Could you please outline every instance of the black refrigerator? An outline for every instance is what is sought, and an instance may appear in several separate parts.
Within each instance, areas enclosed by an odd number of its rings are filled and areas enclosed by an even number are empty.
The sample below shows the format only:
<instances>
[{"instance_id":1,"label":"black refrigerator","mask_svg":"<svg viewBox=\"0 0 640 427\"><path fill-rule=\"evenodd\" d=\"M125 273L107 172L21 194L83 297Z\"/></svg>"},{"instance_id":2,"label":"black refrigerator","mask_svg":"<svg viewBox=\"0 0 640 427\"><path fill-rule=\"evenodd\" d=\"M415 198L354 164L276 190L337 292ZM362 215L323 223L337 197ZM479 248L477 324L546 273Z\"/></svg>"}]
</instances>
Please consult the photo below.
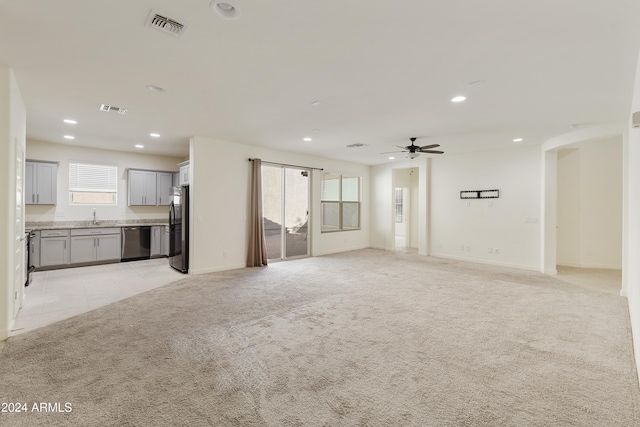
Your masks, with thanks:
<instances>
[{"instance_id":1,"label":"black refrigerator","mask_svg":"<svg viewBox=\"0 0 640 427\"><path fill-rule=\"evenodd\" d=\"M188 273L189 261L189 185L173 187L172 199L169 208L169 263L171 267L183 273Z\"/></svg>"}]
</instances>

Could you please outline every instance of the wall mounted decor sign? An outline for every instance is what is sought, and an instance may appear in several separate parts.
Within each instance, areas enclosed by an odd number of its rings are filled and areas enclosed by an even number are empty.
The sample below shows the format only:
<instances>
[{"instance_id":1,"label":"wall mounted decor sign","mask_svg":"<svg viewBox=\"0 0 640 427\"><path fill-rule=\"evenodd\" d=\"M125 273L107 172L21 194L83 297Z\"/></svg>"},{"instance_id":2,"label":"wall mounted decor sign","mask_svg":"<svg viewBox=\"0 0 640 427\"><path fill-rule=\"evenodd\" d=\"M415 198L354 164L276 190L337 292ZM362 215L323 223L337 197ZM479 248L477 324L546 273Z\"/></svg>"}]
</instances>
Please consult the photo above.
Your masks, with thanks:
<instances>
[{"instance_id":1,"label":"wall mounted decor sign","mask_svg":"<svg viewBox=\"0 0 640 427\"><path fill-rule=\"evenodd\" d=\"M460 191L460 199L474 199L495 198L499 198L499 189L493 189L491 190L476 190Z\"/></svg>"}]
</instances>

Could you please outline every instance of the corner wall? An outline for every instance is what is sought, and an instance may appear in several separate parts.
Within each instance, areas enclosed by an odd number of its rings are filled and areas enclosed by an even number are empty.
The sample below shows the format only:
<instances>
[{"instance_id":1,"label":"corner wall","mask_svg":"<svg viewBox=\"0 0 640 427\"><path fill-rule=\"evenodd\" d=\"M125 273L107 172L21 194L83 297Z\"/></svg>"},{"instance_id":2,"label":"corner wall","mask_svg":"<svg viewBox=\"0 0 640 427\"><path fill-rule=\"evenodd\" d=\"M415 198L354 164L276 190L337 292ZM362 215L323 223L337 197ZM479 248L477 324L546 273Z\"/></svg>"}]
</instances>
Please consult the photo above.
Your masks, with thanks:
<instances>
[{"instance_id":1,"label":"corner wall","mask_svg":"<svg viewBox=\"0 0 640 427\"><path fill-rule=\"evenodd\" d=\"M623 293L627 293L636 362L636 366L640 366L640 127L632 128L630 119L627 126L628 132L624 142L625 163L623 168L626 172L624 179L624 204L626 208L624 216L623 229L625 236L623 243ZM639 54L632 105L631 113L640 111L640 56Z\"/></svg>"},{"instance_id":2,"label":"corner wall","mask_svg":"<svg viewBox=\"0 0 640 427\"><path fill-rule=\"evenodd\" d=\"M2 263L0 270L0 341L7 339L10 334L17 313L14 309L14 282L18 279L15 275L15 255L14 251L15 233L15 225L17 220L23 222L24 218L16 218L16 204L23 204L22 200L16 200L16 145L21 145L24 151L25 145L26 121L26 108L17 82L11 69L0 63L0 185L7 196L0 208L0 243L0 259Z\"/></svg>"},{"instance_id":3,"label":"corner wall","mask_svg":"<svg viewBox=\"0 0 640 427\"><path fill-rule=\"evenodd\" d=\"M202 137L193 136L190 145L191 184L190 269L191 274L199 274L245 267L248 241L248 222L250 183L250 167L249 158L259 158L266 162L270 162L320 168L328 172L348 173L362 176L361 230L329 233L320 233L320 171L313 170L311 176L311 255L315 256L370 247L369 230L370 195L369 187L370 175L368 166L318 157L269 149Z\"/></svg>"}]
</instances>

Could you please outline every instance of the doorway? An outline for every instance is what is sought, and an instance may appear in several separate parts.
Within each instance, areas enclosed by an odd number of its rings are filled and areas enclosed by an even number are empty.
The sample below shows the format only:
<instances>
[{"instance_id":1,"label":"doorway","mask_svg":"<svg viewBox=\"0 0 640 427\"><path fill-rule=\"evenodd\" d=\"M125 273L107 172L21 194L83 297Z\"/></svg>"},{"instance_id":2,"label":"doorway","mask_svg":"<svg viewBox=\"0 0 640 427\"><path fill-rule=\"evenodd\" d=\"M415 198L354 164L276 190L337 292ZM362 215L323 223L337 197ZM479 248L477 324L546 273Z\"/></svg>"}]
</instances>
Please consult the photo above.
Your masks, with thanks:
<instances>
[{"instance_id":1,"label":"doorway","mask_svg":"<svg viewBox=\"0 0 640 427\"><path fill-rule=\"evenodd\" d=\"M405 248L409 246L410 233L409 224L410 226L409 217L409 188L405 187L395 187L395 248Z\"/></svg>"},{"instance_id":2,"label":"doorway","mask_svg":"<svg viewBox=\"0 0 640 427\"><path fill-rule=\"evenodd\" d=\"M263 219L268 261L274 261L305 257L309 256L309 216L310 173L308 169L263 163L262 172Z\"/></svg>"},{"instance_id":3,"label":"doorway","mask_svg":"<svg viewBox=\"0 0 640 427\"><path fill-rule=\"evenodd\" d=\"M419 192L419 167L409 168L393 169L392 176L393 193L392 232L390 241L393 243L393 249L402 251L418 249L419 235L418 228L419 222L418 218L419 212L418 206L420 197Z\"/></svg>"}]
</instances>

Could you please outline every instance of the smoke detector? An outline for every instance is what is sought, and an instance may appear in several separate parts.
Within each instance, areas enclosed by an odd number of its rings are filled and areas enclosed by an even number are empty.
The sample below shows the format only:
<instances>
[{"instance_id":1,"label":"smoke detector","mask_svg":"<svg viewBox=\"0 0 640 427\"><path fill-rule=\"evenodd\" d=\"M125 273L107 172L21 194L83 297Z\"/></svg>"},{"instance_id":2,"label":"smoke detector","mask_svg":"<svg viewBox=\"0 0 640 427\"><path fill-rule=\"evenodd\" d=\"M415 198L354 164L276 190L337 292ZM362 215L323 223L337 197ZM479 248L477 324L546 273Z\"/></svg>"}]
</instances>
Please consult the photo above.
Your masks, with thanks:
<instances>
[{"instance_id":1,"label":"smoke detector","mask_svg":"<svg viewBox=\"0 0 640 427\"><path fill-rule=\"evenodd\" d=\"M109 112L114 111L120 114L126 114L128 110L129 109L114 106L105 104L101 104L99 108L102 111Z\"/></svg>"},{"instance_id":2,"label":"smoke detector","mask_svg":"<svg viewBox=\"0 0 640 427\"><path fill-rule=\"evenodd\" d=\"M167 34L171 35L176 38L181 38L186 31L187 27L186 23L182 23L175 19L169 17L165 14L158 13L152 9L146 23L148 27L156 29Z\"/></svg>"}]
</instances>

